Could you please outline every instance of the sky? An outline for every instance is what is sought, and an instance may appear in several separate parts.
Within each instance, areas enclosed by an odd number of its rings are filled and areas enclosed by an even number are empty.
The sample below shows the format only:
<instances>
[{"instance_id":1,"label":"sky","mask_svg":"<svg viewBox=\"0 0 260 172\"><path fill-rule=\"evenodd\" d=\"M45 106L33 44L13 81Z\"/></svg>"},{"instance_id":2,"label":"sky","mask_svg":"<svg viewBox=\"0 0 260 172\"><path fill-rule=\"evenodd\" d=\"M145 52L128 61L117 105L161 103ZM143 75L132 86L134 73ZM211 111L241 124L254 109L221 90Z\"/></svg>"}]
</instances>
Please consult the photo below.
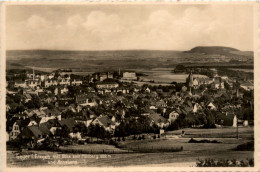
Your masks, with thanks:
<instances>
[{"instance_id":1,"label":"sky","mask_svg":"<svg viewBox=\"0 0 260 172\"><path fill-rule=\"evenodd\" d=\"M163 50L188 50L197 46L226 46L236 48L242 50L253 50L253 9L252 5L233 5L219 4L211 5L207 4L193 5L182 4L174 5L166 5L162 4L152 5L128 5L124 4L118 5L103 5L90 4L86 5L11 5L6 7L6 49L11 50L36 49L67 50L125 50L134 49Z\"/></svg>"}]
</instances>

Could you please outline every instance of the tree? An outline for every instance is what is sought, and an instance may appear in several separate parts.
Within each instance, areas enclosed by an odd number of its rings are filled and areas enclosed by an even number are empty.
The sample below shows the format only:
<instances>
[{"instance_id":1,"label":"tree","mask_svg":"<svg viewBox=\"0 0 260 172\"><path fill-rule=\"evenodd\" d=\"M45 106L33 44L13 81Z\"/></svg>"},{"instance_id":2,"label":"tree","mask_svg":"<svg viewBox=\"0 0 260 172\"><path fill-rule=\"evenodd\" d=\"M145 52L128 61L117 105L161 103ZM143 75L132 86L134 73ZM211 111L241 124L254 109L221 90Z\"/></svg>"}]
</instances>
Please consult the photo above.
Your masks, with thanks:
<instances>
[{"instance_id":1,"label":"tree","mask_svg":"<svg viewBox=\"0 0 260 172\"><path fill-rule=\"evenodd\" d=\"M54 77L57 78L60 76L60 72L61 71L57 70L56 69Z\"/></svg>"},{"instance_id":2,"label":"tree","mask_svg":"<svg viewBox=\"0 0 260 172\"><path fill-rule=\"evenodd\" d=\"M116 127L114 134L115 137L122 137L127 136L128 133L126 131L126 126L124 122L121 122L119 126Z\"/></svg>"},{"instance_id":3,"label":"tree","mask_svg":"<svg viewBox=\"0 0 260 172\"><path fill-rule=\"evenodd\" d=\"M46 149L51 149L52 150L58 148L60 146L56 140L55 140L51 137L47 137L43 142L43 147Z\"/></svg>"},{"instance_id":4,"label":"tree","mask_svg":"<svg viewBox=\"0 0 260 172\"><path fill-rule=\"evenodd\" d=\"M202 125L206 123L207 123L207 121L206 114L202 111L198 111L197 115L198 117L196 121L197 126L198 125Z\"/></svg>"},{"instance_id":5,"label":"tree","mask_svg":"<svg viewBox=\"0 0 260 172\"><path fill-rule=\"evenodd\" d=\"M205 110L206 118L206 122L203 127L206 128L215 128L216 127L215 124L215 116L212 111L208 110Z\"/></svg>"},{"instance_id":6,"label":"tree","mask_svg":"<svg viewBox=\"0 0 260 172\"><path fill-rule=\"evenodd\" d=\"M202 91L206 89L206 86L202 84L202 85L199 86L199 90L201 90Z\"/></svg>"},{"instance_id":7,"label":"tree","mask_svg":"<svg viewBox=\"0 0 260 172\"><path fill-rule=\"evenodd\" d=\"M48 87L48 91L49 89L53 94L54 92L57 87L52 85Z\"/></svg>"},{"instance_id":8,"label":"tree","mask_svg":"<svg viewBox=\"0 0 260 172\"><path fill-rule=\"evenodd\" d=\"M80 94L81 88L78 86L68 86L68 96L69 94L72 98L73 97L77 95Z\"/></svg>"},{"instance_id":9,"label":"tree","mask_svg":"<svg viewBox=\"0 0 260 172\"><path fill-rule=\"evenodd\" d=\"M25 111L25 108L23 104L21 104L16 107L16 112L20 113Z\"/></svg>"},{"instance_id":10,"label":"tree","mask_svg":"<svg viewBox=\"0 0 260 172\"><path fill-rule=\"evenodd\" d=\"M225 81L224 84L225 89L230 90L231 88L229 84Z\"/></svg>"},{"instance_id":11,"label":"tree","mask_svg":"<svg viewBox=\"0 0 260 172\"><path fill-rule=\"evenodd\" d=\"M15 103L21 103L22 97L20 94L16 94L13 99Z\"/></svg>"},{"instance_id":12,"label":"tree","mask_svg":"<svg viewBox=\"0 0 260 172\"><path fill-rule=\"evenodd\" d=\"M58 136L62 138L69 138L70 136L69 135L70 131L68 127L66 125L62 126L61 130L60 128L56 129L55 134L55 136Z\"/></svg>"},{"instance_id":13,"label":"tree","mask_svg":"<svg viewBox=\"0 0 260 172\"><path fill-rule=\"evenodd\" d=\"M83 134L84 135L86 135L88 130L87 131L87 126L86 128L85 124L81 123L77 123L74 128L74 132L79 132Z\"/></svg>"},{"instance_id":14,"label":"tree","mask_svg":"<svg viewBox=\"0 0 260 172\"><path fill-rule=\"evenodd\" d=\"M88 128L88 136L90 136L92 141L92 137L95 137L97 138L97 142L98 142L98 138L105 139L105 138L109 138L110 136L110 134L103 128L105 127L103 127L98 124L95 125L91 124L90 125Z\"/></svg>"},{"instance_id":15,"label":"tree","mask_svg":"<svg viewBox=\"0 0 260 172\"><path fill-rule=\"evenodd\" d=\"M103 127L98 124L96 124L95 129L96 129L95 133L96 133L97 140L98 142L98 138L103 139L105 138L106 131L105 131L104 127Z\"/></svg>"},{"instance_id":16,"label":"tree","mask_svg":"<svg viewBox=\"0 0 260 172\"><path fill-rule=\"evenodd\" d=\"M61 114L62 118L66 118L65 119L74 117L75 115L76 114L72 111L70 110L66 110L68 111L64 112Z\"/></svg>"},{"instance_id":17,"label":"tree","mask_svg":"<svg viewBox=\"0 0 260 172\"><path fill-rule=\"evenodd\" d=\"M200 98L200 102L209 102L213 101L213 98L209 95L205 94Z\"/></svg>"},{"instance_id":18,"label":"tree","mask_svg":"<svg viewBox=\"0 0 260 172\"><path fill-rule=\"evenodd\" d=\"M47 104L48 109L54 109L55 107L53 103L48 103L50 104Z\"/></svg>"},{"instance_id":19,"label":"tree","mask_svg":"<svg viewBox=\"0 0 260 172\"><path fill-rule=\"evenodd\" d=\"M151 130L154 134L158 134L160 129L159 128L154 122L151 128Z\"/></svg>"},{"instance_id":20,"label":"tree","mask_svg":"<svg viewBox=\"0 0 260 172\"><path fill-rule=\"evenodd\" d=\"M181 65L177 65L174 70L175 73L182 72L184 72L186 70L185 66Z\"/></svg>"},{"instance_id":21,"label":"tree","mask_svg":"<svg viewBox=\"0 0 260 172\"><path fill-rule=\"evenodd\" d=\"M30 100L25 104L28 109L34 109L35 107L35 105L32 100Z\"/></svg>"},{"instance_id":22,"label":"tree","mask_svg":"<svg viewBox=\"0 0 260 172\"><path fill-rule=\"evenodd\" d=\"M32 98L31 102L32 101L34 105L33 104L34 108L35 108L39 109L42 105L40 98L36 95L33 95Z\"/></svg>"},{"instance_id":23,"label":"tree","mask_svg":"<svg viewBox=\"0 0 260 172\"><path fill-rule=\"evenodd\" d=\"M95 134L95 125L94 127L93 123L91 123L88 128L87 131L87 135L91 137L91 141L93 141L92 138L93 137L97 136Z\"/></svg>"}]
</instances>

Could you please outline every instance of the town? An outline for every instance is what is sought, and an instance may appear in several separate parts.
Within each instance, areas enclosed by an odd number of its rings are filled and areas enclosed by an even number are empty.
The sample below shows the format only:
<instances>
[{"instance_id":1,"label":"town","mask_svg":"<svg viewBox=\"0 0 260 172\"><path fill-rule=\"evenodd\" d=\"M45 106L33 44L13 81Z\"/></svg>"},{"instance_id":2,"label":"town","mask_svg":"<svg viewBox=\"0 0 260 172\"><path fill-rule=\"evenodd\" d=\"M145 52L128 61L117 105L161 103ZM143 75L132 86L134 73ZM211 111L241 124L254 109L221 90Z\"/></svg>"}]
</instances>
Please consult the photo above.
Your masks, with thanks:
<instances>
[{"instance_id":1,"label":"town","mask_svg":"<svg viewBox=\"0 0 260 172\"><path fill-rule=\"evenodd\" d=\"M257 3L242 4L229 4L193 3L189 4L145 3L126 4L114 2L113 3L47 4L13 4L3 3L3 26L2 47L3 63L1 91L3 122L3 171L29 167L43 168L54 167L92 167L104 169L113 168L142 167L154 170L176 171L181 167L247 167L259 169L256 163L257 141L256 121L257 115L257 76L257 42L254 35L257 31Z\"/></svg>"},{"instance_id":2,"label":"town","mask_svg":"<svg viewBox=\"0 0 260 172\"><path fill-rule=\"evenodd\" d=\"M233 80L227 76L219 76L215 70L212 70L212 77L206 78L201 78L195 77L191 69L185 83L175 83L164 86L160 85L150 85L149 82L139 85L135 83L138 79L136 72L130 71L115 71L96 73L84 76L74 75L70 70L60 69L50 73L33 70L7 70L6 124L7 140L9 144L19 148L53 150L65 145L95 143L110 144L121 141L125 141L126 137L135 140L143 140L149 132L152 139L160 138L169 131L177 130L187 128L219 128L244 126L245 127L253 125L254 113L253 87L242 87L238 80ZM185 135L185 130L183 130L181 136Z\"/></svg>"}]
</instances>

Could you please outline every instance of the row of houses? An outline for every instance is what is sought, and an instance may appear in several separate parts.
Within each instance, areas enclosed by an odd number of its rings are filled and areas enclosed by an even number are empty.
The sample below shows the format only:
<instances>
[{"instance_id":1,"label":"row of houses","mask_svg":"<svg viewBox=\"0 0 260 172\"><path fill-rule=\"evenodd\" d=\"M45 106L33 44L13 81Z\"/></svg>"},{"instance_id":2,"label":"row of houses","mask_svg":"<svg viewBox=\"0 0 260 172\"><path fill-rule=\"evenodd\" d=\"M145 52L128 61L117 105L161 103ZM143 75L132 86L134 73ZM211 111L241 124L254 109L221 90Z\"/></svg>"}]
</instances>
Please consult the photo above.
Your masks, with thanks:
<instances>
[{"instance_id":1,"label":"row of houses","mask_svg":"<svg viewBox=\"0 0 260 172\"><path fill-rule=\"evenodd\" d=\"M18 88L20 87L23 88L33 88L42 87L47 88L51 86L56 86L60 85L61 86L66 86L73 85L75 86L83 84L81 80L73 80L59 79L61 80L55 79L50 79L42 81L39 79L35 79L33 80L17 81L15 82L14 86Z\"/></svg>"},{"instance_id":2,"label":"row of houses","mask_svg":"<svg viewBox=\"0 0 260 172\"><path fill-rule=\"evenodd\" d=\"M29 139L41 140L45 138L50 134L55 135L55 131L59 128L60 129L65 125L69 129L70 133L69 134L71 138L76 138L81 139L82 136L80 132L75 132L74 129L77 123L83 123L88 128L90 124L97 125L97 124L112 134L115 130L118 125L120 125L120 121L117 120L115 116L100 115L99 117L86 119L78 118L75 115L75 118L62 119L60 116L56 116L52 116L35 118L34 116L29 117L24 119L18 118L14 120L12 126L9 130L9 140L15 140L16 138ZM147 116L150 121L150 126L156 124L159 128L167 127L171 121L171 120L175 120L178 116L177 112L172 112L168 120L161 115L156 113L152 113ZM142 115L147 115L146 113Z\"/></svg>"},{"instance_id":3,"label":"row of houses","mask_svg":"<svg viewBox=\"0 0 260 172\"><path fill-rule=\"evenodd\" d=\"M107 79L114 79L116 77L115 74L113 74L109 72L97 72L99 73L95 73L92 75L95 80L103 82L101 81L103 81ZM122 76L120 71L119 69L118 76L118 77L124 80L137 80L137 77L135 72L126 71L122 72Z\"/></svg>"}]
</instances>

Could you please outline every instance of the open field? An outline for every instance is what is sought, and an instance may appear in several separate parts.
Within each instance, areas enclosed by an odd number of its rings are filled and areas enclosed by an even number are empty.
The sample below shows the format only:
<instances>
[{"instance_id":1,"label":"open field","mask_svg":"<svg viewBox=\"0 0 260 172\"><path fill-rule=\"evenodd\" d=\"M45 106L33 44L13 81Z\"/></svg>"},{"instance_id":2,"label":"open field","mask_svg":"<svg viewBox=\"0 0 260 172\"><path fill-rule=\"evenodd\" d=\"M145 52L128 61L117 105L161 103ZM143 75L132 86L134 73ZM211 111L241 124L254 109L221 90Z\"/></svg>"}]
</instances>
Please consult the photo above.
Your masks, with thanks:
<instances>
[{"instance_id":1,"label":"open field","mask_svg":"<svg viewBox=\"0 0 260 172\"><path fill-rule=\"evenodd\" d=\"M137 72L139 72L144 74L147 76L141 76L139 80L148 81L154 80L155 82L164 83L170 83L174 81L177 82L186 82L186 78L188 77L188 74L177 74L172 72L174 68L152 68L148 70L144 69L133 69ZM199 77L204 78L208 76L195 74L194 77Z\"/></svg>"},{"instance_id":2,"label":"open field","mask_svg":"<svg viewBox=\"0 0 260 172\"><path fill-rule=\"evenodd\" d=\"M122 151L135 149L150 148L156 149L183 146L183 151L179 152L142 153L124 153L120 152L119 154L74 154L43 151L26 151L21 154L28 154L32 155L37 154L43 156L51 157L50 159L34 158L30 158L22 160L17 158L14 152L7 151L7 157L8 166L45 166L43 165L56 166L72 165L83 166L129 166L133 165L146 166L195 166L197 159L213 158L216 159L233 159L242 160L254 157L254 151L235 151L234 149L240 144L248 142L253 139L253 128L239 128L240 134L240 139L232 138L228 138L228 136L234 135L234 128L210 129L185 129L187 135L183 138L179 138L178 135L180 134L181 130L166 133L166 140L163 136L159 139L154 140L150 139L140 140L131 140L129 136L125 142L120 142L120 146L124 147ZM122 150L109 145L104 145L86 144L88 145L70 146L68 148L78 149L82 148L85 149L89 149L93 148L102 150L103 149L120 151ZM222 143L188 143L191 137L195 138L197 140L206 139L219 141ZM67 162L74 161L78 164L50 163L50 162L69 161ZM196 137L200 134L201 137ZM73 155L73 158L69 157Z\"/></svg>"},{"instance_id":3,"label":"open field","mask_svg":"<svg viewBox=\"0 0 260 172\"><path fill-rule=\"evenodd\" d=\"M118 70L118 68L125 69L146 69L150 70L152 68L172 68L178 64L205 65L215 65L220 64L220 66L237 66L237 64L229 63L229 60L233 59L236 60L240 58L245 62L241 63L244 65L249 60L253 61L253 54L244 54L239 57L232 53L226 54L225 58L222 58L221 55L209 55L202 53L184 53L180 51L168 51L146 50L133 50L111 51L62 51L40 50L26 50L24 51L7 51L7 69L25 68L27 66L32 66L44 68L64 68L79 69L83 70L87 72L97 72L101 69L105 71L108 70ZM252 61L247 65L253 66ZM235 53L241 53L240 51Z\"/></svg>"},{"instance_id":4,"label":"open field","mask_svg":"<svg viewBox=\"0 0 260 172\"><path fill-rule=\"evenodd\" d=\"M114 154L115 153L126 153L129 151L121 149L115 147L111 145L99 144L88 144L86 145L78 145L64 146L60 147L61 152L65 152L67 151L71 152L72 151L78 152L82 151L84 153L91 153L95 154L106 153Z\"/></svg>"},{"instance_id":5,"label":"open field","mask_svg":"<svg viewBox=\"0 0 260 172\"><path fill-rule=\"evenodd\" d=\"M210 158L227 159L227 154L229 159L234 159L243 160L247 158L253 158L253 151L230 151L212 152L197 153L195 154L192 152L187 151L170 153L152 153L118 154L109 154L111 155L103 154L107 157L102 159L102 155L96 154L92 155L88 153L88 156L83 156L83 154L81 158L53 158L51 160L35 159L17 160L14 154L8 151L7 153L9 157L7 161L8 161L8 166L13 167L17 166L21 167L40 166L64 166L64 164L48 164L48 161L60 161L58 160L67 161L76 161L78 166L86 166L90 167L109 166L130 166L134 165L145 166L183 166L195 166L196 160L199 159ZM60 154L53 152L42 151L38 152L30 152L30 154L36 153L40 156L44 156L49 155L49 156L56 155L64 156L65 157L71 154ZM81 154L72 154L78 157Z\"/></svg>"},{"instance_id":6,"label":"open field","mask_svg":"<svg viewBox=\"0 0 260 172\"><path fill-rule=\"evenodd\" d=\"M235 71L240 71L244 72L253 73L254 71L254 69L247 69L233 68L228 68Z\"/></svg>"},{"instance_id":7,"label":"open field","mask_svg":"<svg viewBox=\"0 0 260 172\"><path fill-rule=\"evenodd\" d=\"M178 130L167 132L167 136L178 135L180 135L182 131L183 130L185 131L185 138L226 138L236 138L236 128L232 127L226 127L228 128L224 128L206 129L202 129L188 128L180 130ZM253 139L254 137L254 128L252 127L240 127L239 126L238 131L239 138L246 139Z\"/></svg>"}]
</instances>

